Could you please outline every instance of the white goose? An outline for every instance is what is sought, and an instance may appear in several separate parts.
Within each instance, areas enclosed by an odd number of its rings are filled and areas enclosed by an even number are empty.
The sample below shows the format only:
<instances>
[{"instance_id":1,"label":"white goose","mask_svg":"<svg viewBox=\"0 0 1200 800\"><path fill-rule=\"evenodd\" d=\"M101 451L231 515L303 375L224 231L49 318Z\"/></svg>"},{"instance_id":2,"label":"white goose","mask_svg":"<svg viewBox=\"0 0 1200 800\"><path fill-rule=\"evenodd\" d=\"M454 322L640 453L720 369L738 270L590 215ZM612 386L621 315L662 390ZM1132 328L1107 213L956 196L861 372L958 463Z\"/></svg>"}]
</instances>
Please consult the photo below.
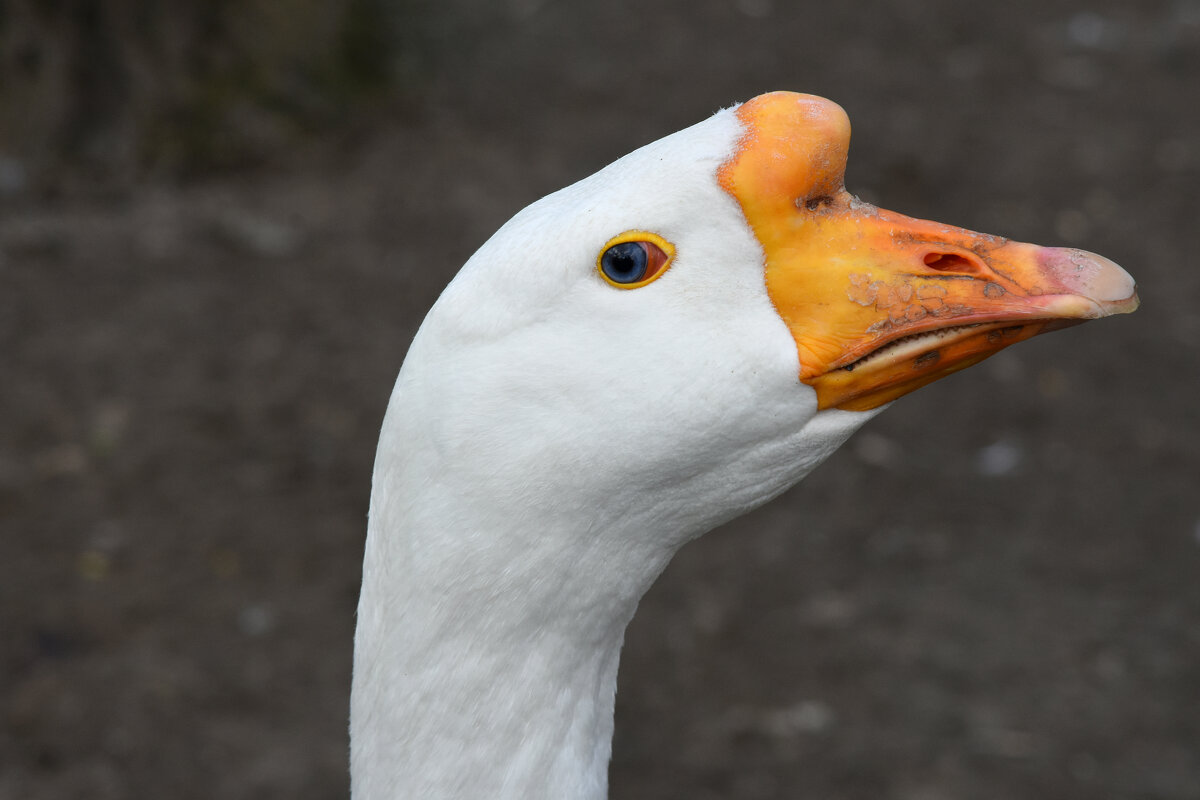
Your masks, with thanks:
<instances>
[{"instance_id":1,"label":"white goose","mask_svg":"<svg viewBox=\"0 0 1200 800\"><path fill-rule=\"evenodd\" d=\"M858 201L842 187L850 124L840 106L812 96L773 92L638 150L583 181L532 204L507 223L472 257L433 307L410 347L384 420L375 467L356 640L351 715L353 796L358 800L465 798L605 798L619 651L636 604L682 544L778 495L804 476L890 400L1046 329L1137 308L1133 279L1112 261L1080 251L1042 248L896 215Z\"/></svg>"}]
</instances>

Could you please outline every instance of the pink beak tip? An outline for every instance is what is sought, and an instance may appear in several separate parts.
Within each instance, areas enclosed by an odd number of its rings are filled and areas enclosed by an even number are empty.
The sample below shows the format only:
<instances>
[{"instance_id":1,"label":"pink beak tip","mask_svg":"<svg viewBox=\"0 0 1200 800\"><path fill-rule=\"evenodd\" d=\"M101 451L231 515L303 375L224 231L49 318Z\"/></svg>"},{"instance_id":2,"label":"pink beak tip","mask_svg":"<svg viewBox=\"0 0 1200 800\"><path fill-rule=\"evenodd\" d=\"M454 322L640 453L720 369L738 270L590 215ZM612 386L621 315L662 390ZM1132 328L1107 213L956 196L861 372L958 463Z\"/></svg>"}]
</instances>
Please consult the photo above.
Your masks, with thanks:
<instances>
[{"instance_id":1,"label":"pink beak tip","mask_svg":"<svg viewBox=\"0 0 1200 800\"><path fill-rule=\"evenodd\" d=\"M1112 260L1094 253L1072 248L1044 248L1039 257L1046 274L1054 279L1065 290L1094 301L1101 309L1104 315L1132 312L1137 306L1136 283L1130 274Z\"/></svg>"}]
</instances>

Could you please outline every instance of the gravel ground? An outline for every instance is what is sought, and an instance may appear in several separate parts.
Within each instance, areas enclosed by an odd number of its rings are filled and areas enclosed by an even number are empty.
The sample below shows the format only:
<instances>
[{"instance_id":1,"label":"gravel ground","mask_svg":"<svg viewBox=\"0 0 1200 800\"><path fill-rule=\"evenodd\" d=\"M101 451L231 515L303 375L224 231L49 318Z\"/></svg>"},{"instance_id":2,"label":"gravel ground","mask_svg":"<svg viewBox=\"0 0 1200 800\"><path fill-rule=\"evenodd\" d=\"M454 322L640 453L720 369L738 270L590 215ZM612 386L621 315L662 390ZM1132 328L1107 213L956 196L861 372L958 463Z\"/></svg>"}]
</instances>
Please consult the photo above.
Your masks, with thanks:
<instances>
[{"instance_id":1,"label":"gravel ground","mask_svg":"<svg viewBox=\"0 0 1200 800\"><path fill-rule=\"evenodd\" d=\"M0 799L346 797L346 723L352 631L374 441L394 376L424 311L471 251L518 208L641 144L762 91L784 88L824 94L845 105L855 125L848 186L887 208L1039 243L1080 246L1115 258L1140 280L1140 312L1040 338L901 401L786 497L686 548L645 600L626 638L611 781L614 798L1200 799L1200 427L1196 420L1200 356L1200 94L1200 1L796 4L775 0L472 4L445 5L433 59L407 108L357 141L308 147L271 173L217 177L185 186L147 185L116 196L35 201L12 195L0 205Z\"/></svg>"}]
</instances>

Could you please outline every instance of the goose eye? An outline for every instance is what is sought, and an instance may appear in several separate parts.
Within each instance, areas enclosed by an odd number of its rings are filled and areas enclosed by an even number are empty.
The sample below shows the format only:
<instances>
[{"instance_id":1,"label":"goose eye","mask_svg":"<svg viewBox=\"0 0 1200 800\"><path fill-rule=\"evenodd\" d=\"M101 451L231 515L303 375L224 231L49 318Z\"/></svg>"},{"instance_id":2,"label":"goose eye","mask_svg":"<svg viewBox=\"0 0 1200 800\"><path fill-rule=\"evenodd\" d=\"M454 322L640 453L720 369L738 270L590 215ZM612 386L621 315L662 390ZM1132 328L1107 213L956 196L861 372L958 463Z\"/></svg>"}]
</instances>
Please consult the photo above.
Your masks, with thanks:
<instances>
[{"instance_id":1,"label":"goose eye","mask_svg":"<svg viewBox=\"0 0 1200 800\"><path fill-rule=\"evenodd\" d=\"M649 260L649 254L645 243L639 242L624 242L608 248L601 257L601 268L606 276L615 283L628 284L640 281L645 277Z\"/></svg>"},{"instance_id":2,"label":"goose eye","mask_svg":"<svg viewBox=\"0 0 1200 800\"><path fill-rule=\"evenodd\" d=\"M639 231L632 231L610 240L598 258L598 268L607 282L620 288L637 288L652 281L664 272L670 261L674 250L670 244L656 235Z\"/></svg>"}]
</instances>

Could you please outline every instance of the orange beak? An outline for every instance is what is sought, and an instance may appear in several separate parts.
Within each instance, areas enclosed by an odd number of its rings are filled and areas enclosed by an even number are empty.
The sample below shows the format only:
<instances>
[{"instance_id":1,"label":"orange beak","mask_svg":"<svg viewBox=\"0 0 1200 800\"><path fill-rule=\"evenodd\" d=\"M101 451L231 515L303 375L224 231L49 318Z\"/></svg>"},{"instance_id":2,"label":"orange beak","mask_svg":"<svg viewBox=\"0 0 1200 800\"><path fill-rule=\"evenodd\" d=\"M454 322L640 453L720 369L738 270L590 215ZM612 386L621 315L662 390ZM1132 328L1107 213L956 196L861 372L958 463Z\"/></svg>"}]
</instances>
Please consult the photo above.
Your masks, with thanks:
<instances>
[{"instance_id":1,"label":"orange beak","mask_svg":"<svg viewBox=\"0 0 1200 800\"><path fill-rule=\"evenodd\" d=\"M820 408L870 410L1032 336L1094 318L1133 311L1139 305L1133 279L1113 261L1080 250L1039 247L896 214L863 203L846 192L843 181L851 127L842 108L822 98L781 92L760 96L742 105L737 113L747 131L736 153L719 171L720 184L736 198L765 251L767 292L797 343L801 380L815 388Z\"/></svg>"}]
</instances>

